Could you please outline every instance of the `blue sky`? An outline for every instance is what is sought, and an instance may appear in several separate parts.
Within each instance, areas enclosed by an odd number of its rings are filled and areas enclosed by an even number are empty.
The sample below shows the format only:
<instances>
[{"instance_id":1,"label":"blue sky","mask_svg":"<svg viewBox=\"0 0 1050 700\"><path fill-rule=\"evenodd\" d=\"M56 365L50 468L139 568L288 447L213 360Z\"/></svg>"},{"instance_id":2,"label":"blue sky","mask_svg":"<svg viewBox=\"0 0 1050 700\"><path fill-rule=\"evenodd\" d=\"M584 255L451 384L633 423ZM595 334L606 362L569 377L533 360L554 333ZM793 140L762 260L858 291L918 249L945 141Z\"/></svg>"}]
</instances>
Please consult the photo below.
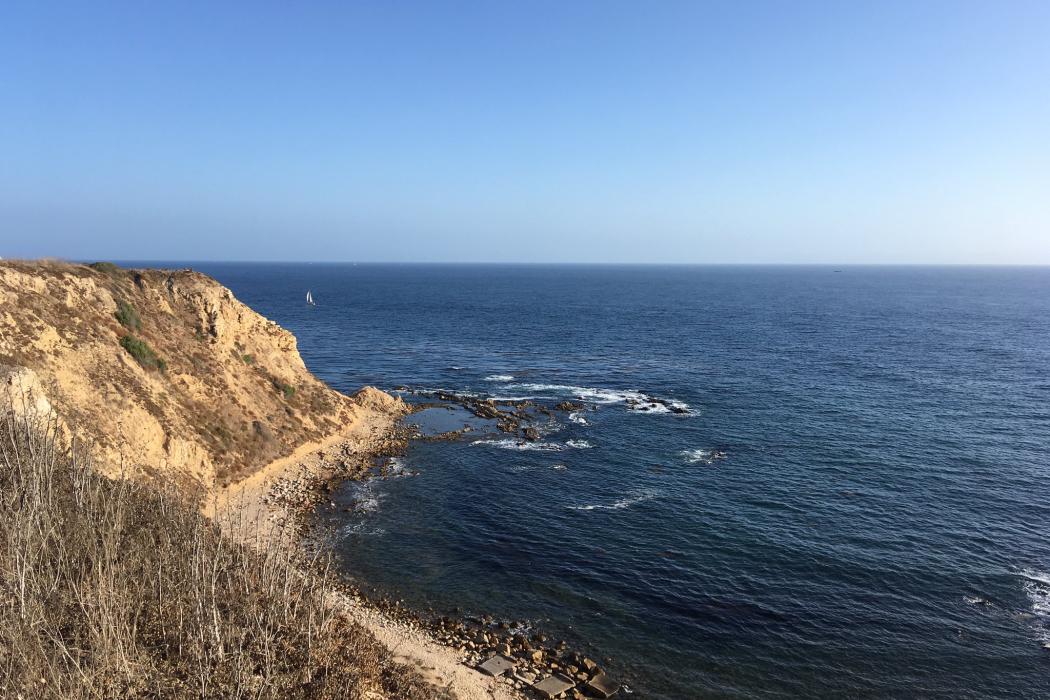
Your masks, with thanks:
<instances>
[{"instance_id":1,"label":"blue sky","mask_svg":"<svg viewBox=\"0 0 1050 700\"><path fill-rule=\"evenodd\" d=\"M5 3L0 10L0 255L104 259L627 262L1050 263L1050 2L540 2L198 3Z\"/></svg>"}]
</instances>

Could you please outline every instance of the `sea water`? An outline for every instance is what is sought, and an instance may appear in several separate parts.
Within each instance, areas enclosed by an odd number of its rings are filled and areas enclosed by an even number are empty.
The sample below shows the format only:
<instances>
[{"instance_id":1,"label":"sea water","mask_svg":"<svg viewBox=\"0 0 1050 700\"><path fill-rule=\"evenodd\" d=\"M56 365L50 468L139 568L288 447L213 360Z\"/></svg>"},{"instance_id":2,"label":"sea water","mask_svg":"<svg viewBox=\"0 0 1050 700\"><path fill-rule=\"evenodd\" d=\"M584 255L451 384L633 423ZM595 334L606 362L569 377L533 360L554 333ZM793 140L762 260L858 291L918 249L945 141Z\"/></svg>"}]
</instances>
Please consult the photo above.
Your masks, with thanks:
<instances>
[{"instance_id":1,"label":"sea water","mask_svg":"<svg viewBox=\"0 0 1050 700\"><path fill-rule=\"evenodd\" d=\"M476 430L457 442L414 443L400 466L414 477L345 485L339 503L362 506L321 515L333 531L340 562L355 579L417 605L518 619L612 659L608 668L640 697L1050 697L1050 390L1050 268L571 266L198 264L192 266L218 278L246 303L295 333L308 368L337 389L411 387L544 402L580 400L583 409L553 414L538 442L522 444L502 434ZM667 402L640 411L646 396ZM310 288L318 305L304 303Z\"/></svg>"}]
</instances>

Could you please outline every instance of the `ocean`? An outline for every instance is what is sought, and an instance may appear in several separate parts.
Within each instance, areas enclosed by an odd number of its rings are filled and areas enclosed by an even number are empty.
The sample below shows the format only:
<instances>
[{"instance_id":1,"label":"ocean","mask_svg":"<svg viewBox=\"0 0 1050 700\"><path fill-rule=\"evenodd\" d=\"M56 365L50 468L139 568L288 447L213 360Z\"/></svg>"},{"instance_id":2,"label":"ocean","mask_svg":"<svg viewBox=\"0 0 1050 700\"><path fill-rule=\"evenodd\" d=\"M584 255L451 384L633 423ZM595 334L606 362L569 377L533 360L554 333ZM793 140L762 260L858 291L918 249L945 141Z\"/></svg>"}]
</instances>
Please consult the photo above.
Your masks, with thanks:
<instances>
[{"instance_id":1,"label":"ocean","mask_svg":"<svg viewBox=\"0 0 1050 700\"><path fill-rule=\"evenodd\" d=\"M904 267L237 264L197 263L253 308L295 333L308 368L346 393L365 385L529 398L545 405L582 398L582 410L554 413L537 442L524 444L480 430L452 442L416 442L402 461L409 478L346 484L335 497L341 507L318 514L332 530L339 563L352 577L417 607L511 617L609 658L608 669L640 698L918 697L969 698L1050 698L1050 268Z\"/></svg>"}]
</instances>

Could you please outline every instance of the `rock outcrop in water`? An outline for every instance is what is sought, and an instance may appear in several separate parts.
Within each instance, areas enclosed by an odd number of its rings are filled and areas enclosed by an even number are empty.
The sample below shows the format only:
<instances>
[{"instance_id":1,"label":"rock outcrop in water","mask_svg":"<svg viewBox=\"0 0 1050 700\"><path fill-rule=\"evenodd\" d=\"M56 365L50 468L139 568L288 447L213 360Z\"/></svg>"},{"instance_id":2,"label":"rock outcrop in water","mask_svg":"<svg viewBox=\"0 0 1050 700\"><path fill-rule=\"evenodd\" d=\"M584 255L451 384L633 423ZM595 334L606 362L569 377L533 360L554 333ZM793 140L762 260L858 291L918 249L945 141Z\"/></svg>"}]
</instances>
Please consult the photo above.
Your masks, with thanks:
<instances>
[{"instance_id":1,"label":"rock outcrop in water","mask_svg":"<svg viewBox=\"0 0 1050 700\"><path fill-rule=\"evenodd\" d=\"M330 389L306 369L292 334L247 307L215 280L191 270L129 270L105 263L90 266L52 262L1 261L0 270L0 400L28 393L44 408L53 407L95 450L106 469L144 472L161 471L208 488L242 478L258 468L293 451L298 446L339 432L365 411L402 411L402 401L369 387L350 398Z\"/></svg>"}]
</instances>

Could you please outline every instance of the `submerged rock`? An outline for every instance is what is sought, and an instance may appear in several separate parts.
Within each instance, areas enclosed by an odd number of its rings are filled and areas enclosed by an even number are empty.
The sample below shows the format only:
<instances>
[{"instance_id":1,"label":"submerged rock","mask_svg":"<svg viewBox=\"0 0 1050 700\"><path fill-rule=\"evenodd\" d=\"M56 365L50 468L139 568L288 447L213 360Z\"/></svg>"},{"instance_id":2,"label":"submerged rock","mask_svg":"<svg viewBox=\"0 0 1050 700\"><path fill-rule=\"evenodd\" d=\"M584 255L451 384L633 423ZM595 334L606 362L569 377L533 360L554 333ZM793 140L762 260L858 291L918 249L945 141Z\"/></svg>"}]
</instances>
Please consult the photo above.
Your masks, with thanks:
<instances>
[{"instance_id":1,"label":"submerged rock","mask_svg":"<svg viewBox=\"0 0 1050 700\"><path fill-rule=\"evenodd\" d=\"M555 409L568 412L581 410L584 408L584 404L580 402L570 401L562 401L554 406Z\"/></svg>"}]
</instances>

